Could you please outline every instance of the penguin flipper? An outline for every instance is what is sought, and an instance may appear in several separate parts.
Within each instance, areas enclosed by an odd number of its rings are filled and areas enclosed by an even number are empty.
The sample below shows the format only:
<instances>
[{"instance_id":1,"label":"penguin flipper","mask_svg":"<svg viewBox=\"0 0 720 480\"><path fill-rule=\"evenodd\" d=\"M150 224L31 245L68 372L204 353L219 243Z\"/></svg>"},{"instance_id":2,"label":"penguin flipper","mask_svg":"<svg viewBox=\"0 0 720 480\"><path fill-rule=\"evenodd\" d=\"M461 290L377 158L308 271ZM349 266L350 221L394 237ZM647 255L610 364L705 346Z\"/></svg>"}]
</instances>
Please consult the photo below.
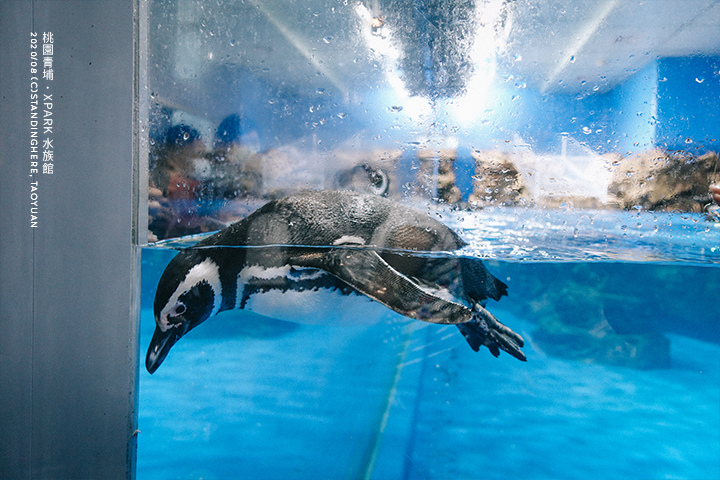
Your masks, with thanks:
<instances>
[{"instance_id":1,"label":"penguin flipper","mask_svg":"<svg viewBox=\"0 0 720 480\"><path fill-rule=\"evenodd\" d=\"M291 257L289 263L298 266L316 268L326 271L354 288L361 293L379 302L398 313L408 317L432 323L443 324L460 324L470 321L473 317L473 312L463 305L440 298L425 291L410 279L393 268L373 250L335 249L330 251L310 252Z\"/></svg>"},{"instance_id":2,"label":"penguin flipper","mask_svg":"<svg viewBox=\"0 0 720 480\"><path fill-rule=\"evenodd\" d=\"M362 293L404 316L432 323L443 324L456 324L459 329L473 350L478 351L481 345L486 346L496 358L502 349L520 361L526 361L526 357L520 349L524 343L522 337L503 324L477 302L471 310L464 306L433 295L425 291L407 277L393 268L373 250L353 250L337 249L328 251L304 253L290 257L289 262L294 265L324 270Z\"/></svg>"}]
</instances>

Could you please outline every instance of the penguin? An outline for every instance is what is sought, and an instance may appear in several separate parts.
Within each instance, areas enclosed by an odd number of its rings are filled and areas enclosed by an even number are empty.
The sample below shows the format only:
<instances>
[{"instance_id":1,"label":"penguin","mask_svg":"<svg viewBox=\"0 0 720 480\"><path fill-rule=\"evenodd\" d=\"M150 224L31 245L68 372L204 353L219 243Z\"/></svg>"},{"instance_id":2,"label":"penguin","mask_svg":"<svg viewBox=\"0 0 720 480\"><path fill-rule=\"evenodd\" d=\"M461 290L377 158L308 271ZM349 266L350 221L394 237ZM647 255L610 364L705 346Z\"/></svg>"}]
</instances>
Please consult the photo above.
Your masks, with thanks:
<instances>
[{"instance_id":1,"label":"penguin","mask_svg":"<svg viewBox=\"0 0 720 480\"><path fill-rule=\"evenodd\" d=\"M335 186L341 189L348 189L372 194L382 196L387 196L390 185L390 180L388 174L380 168L374 167L367 163L358 165L351 169L341 170L335 177Z\"/></svg>"},{"instance_id":2,"label":"penguin","mask_svg":"<svg viewBox=\"0 0 720 480\"><path fill-rule=\"evenodd\" d=\"M311 323L329 309L334 321L367 317L371 308L390 309L406 317L436 324L455 324L475 352L484 344L496 358L502 350L524 362L523 338L496 319L484 306L488 298L498 300L507 293L507 285L493 276L480 259L447 254L467 245L453 230L425 214L383 197L347 191L316 191L302 193L271 201L243 219L204 239L192 247L180 251L167 266L159 281L154 302L155 330L146 354L146 367L149 373L154 373L180 338L210 318L225 310L244 309L277 319ZM340 299L340 306L331 310L323 299Z\"/></svg>"}]
</instances>

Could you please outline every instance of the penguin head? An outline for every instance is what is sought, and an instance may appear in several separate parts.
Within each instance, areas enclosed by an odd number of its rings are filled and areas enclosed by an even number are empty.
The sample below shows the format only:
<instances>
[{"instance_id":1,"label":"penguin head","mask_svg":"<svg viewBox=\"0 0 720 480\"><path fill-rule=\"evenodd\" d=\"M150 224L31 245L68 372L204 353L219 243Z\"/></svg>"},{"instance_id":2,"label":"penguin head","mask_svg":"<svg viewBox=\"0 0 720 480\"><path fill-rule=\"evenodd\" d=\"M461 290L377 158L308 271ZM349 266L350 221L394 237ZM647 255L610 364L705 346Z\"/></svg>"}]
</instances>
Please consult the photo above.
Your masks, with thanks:
<instances>
[{"instance_id":1,"label":"penguin head","mask_svg":"<svg viewBox=\"0 0 720 480\"><path fill-rule=\"evenodd\" d=\"M390 181L387 173L380 168L372 166L368 164L360 164L351 169L341 171L336 175L335 182L337 188L362 192L384 197L388 195Z\"/></svg>"},{"instance_id":2,"label":"penguin head","mask_svg":"<svg viewBox=\"0 0 720 480\"><path fill-rule=\"evenodd\" d=\"M146 355L146 367L149 373L154 373L163 361L174 344L188 332L219 311L221 302L221 289L218 265L210 258L194 252L182 252L172 260L163 273L157 288L154 305L156 328Z\"/></svg>"}]
</instances>

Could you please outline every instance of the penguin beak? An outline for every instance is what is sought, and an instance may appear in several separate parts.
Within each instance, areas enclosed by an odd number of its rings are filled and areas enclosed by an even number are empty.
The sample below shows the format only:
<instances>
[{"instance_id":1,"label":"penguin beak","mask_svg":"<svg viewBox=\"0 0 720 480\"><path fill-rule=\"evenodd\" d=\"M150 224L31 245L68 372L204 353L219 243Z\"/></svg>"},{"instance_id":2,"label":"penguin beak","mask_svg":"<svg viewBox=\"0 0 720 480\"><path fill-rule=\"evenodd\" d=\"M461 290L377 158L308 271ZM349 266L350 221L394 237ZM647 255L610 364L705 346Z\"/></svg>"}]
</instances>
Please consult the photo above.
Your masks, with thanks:
<instances>
[{"instance_id":1,"label":"penguin beak","mask_svg":"<svg viewBox=\"0 0 720 480\"><path fill-rule=\"evenodd\" d=\"M162 363L166 357L173 345L181 338L184 333L182 329L174 328L169 329L164 333L160 328L156 327L155 331L149 346L146 357L146 367L149 373L153 374Z\"/></svg>"}]
</instances>

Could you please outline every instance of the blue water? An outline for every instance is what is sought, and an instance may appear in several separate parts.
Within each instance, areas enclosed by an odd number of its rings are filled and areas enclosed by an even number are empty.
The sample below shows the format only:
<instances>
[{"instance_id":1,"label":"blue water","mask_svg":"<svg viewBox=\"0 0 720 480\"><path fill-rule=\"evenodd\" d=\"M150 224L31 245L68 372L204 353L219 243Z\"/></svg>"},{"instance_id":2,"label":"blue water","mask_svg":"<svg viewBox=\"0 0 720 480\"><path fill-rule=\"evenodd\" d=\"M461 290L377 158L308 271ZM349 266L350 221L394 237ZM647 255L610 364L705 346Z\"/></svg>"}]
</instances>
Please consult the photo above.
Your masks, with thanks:
<instances>
[{"instance_id":1,"label":"blue water","mask_svg":"<svg viewBox=\"0 0 720 480\"><path fill-rule=\"evenodd\" d=\"M473 216L443 213L443 219L471 242L467 252L495 259L487 262L492 272L509 284L509 296L487 306L500 320L524 336L527 364L506 355L494 359L487 351L473 353L455 327L430 325L389 315L374 326L322 327L279 322L244 312L225 312L183 337L154 376L140 371L138 479L284 479L288 478L447 479L720 479L720 251L720 228L698 216L597 212L533 213L513 211L503 213L487 212ZM650 330L661 333L670 343L670 366L640 369L551 355L536 338L538 325L546 315L590 316L597 307L617 331L635 333ZM141 322L141 359L154 329L151 308L155 285L174 252L161 247L143 249L143 306Z\"/></svg>"}]
</instances>

